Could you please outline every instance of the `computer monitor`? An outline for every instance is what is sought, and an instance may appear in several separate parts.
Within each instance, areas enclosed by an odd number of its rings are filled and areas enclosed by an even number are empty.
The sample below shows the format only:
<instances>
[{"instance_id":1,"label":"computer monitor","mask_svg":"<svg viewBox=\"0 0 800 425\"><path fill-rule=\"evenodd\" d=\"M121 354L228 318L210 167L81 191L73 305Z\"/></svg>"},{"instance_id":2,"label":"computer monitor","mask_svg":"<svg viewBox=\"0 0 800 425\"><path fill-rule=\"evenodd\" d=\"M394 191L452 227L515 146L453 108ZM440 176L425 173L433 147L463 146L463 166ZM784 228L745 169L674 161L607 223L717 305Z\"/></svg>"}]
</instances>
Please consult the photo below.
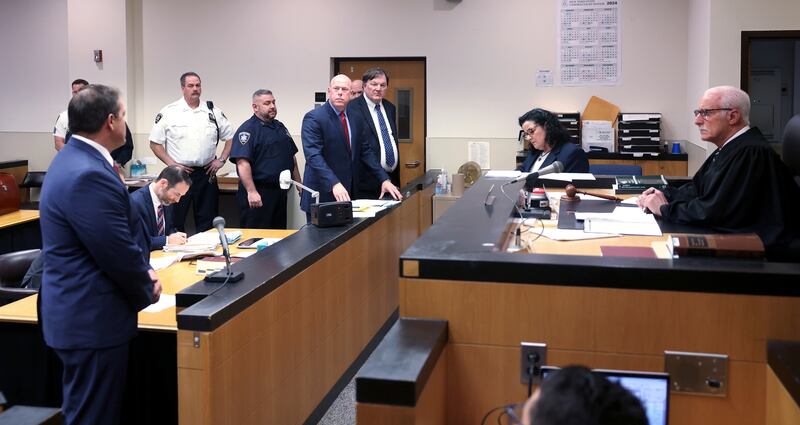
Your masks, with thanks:
<instances>
[{"instance_id":1,"label":"computer monitor","mask_svg":"<svg viewBox=\"0 0 800 425\"><path fill-rule=\"evenodd\" d=\"M669 395L670 383L668 373L593 369L592 372L604 375L609 381L616 382L627 389L640 400L644 408L650 425L668 425ZM548 375L559 369L557 367L545 366L542 370L542 379L546 380Z\"/></svg>"}]
</instances>

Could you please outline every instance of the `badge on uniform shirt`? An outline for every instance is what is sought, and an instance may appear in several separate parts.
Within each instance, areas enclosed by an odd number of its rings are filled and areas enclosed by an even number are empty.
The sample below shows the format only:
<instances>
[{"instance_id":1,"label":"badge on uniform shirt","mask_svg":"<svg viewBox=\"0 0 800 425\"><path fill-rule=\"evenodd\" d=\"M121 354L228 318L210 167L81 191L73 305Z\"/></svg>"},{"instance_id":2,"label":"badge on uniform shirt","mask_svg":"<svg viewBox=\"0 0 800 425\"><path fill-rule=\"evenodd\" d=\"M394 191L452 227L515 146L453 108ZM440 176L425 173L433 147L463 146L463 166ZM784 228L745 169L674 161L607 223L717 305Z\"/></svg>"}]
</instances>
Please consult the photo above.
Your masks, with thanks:
<instances>
[{"instance_id":1,"label":"badge on uniform shirt","mask_svg":"<svg viewBox=\"0 0 800 425\"><path fill-rule=\"evenodd\" d=\"M162 118L162 114L160 113L158 113L155 118L155 123L157 124L160 120Z\"/></svg>"},{"instance_id":2,"label":"badge on uniform shirt","mask_svg":"<svg viewBox=\"0 0 800 425\"><path fill-rule=\"evenodd\" d=\"M240 132L239 135L239 140L242 145L244 145L249 141L250 137L250 133L248 132Z\"/></svg>"}]
</instances>

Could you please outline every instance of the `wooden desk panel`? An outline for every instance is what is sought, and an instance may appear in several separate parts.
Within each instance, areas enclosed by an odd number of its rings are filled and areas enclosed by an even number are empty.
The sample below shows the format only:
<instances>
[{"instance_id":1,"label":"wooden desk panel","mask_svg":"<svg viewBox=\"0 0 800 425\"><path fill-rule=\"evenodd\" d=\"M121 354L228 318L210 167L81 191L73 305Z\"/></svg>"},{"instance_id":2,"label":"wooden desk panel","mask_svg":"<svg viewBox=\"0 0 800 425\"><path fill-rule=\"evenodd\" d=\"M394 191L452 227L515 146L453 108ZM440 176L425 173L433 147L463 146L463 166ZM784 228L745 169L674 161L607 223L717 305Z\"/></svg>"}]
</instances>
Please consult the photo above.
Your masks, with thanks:
<instances>
[{"instance_id":1,"label":"wooden desk panel","mask_svg":"<svg viewBox=\"0 0 800 425\"><path fill-rule=\"evenodd\" d=\"M398 306L399 255L414 239L410 236L418 231L419 203L407 201L254 303L234 318L211 332L178 331L179 418L182 424L286 423L302 423ZM192 343L195 336L199 337L199 348Z\"/></svg>"},{"instance_id":2,"label":"wooden desk panel","mask_svg":"<svg viewBox=\"0 0 800 425\"><path fill-rule=\"evenodd\" d=\"M0 229L4 229L8 228L24 223L34 221L39 219L39 210L19 210L14 212L13 212L2 215L0 215Z\"/></svg>"}]
</instances>

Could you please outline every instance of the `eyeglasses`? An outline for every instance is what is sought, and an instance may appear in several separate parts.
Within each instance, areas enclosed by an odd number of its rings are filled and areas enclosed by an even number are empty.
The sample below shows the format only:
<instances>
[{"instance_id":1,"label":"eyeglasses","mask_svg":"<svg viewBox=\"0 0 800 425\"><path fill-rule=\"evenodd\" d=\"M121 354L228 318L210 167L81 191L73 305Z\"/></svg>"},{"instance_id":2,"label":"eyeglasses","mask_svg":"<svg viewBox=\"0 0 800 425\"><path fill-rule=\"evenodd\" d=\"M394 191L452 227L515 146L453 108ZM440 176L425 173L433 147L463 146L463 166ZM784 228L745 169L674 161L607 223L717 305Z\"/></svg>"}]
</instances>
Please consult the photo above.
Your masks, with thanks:
<instances>
[{"instance_id":1,"label":"eyeglasses","mask_svg":"<svg viewBox=\"0 0 800 425\"><path fill-rule=\"evenodd\" d=\"M718 111L730 111L734 109L732 108L714 108L710 109L698 109L693 111L693 112L695 119L699 115L703 117L703 119L707 120L712 113Z\"/></svg>"},{"instance_id":2,"label":"eyeglasses","mask_svg":"<svg viewBox=\"0 0 800 425\"><path fill-rule=\"evenodd\" d=\"M520 138L529 139L530 139L535 132L539 127L538 125L533 126L527 130L524 129L520 130Z\"/></svg>"}]
</instances>

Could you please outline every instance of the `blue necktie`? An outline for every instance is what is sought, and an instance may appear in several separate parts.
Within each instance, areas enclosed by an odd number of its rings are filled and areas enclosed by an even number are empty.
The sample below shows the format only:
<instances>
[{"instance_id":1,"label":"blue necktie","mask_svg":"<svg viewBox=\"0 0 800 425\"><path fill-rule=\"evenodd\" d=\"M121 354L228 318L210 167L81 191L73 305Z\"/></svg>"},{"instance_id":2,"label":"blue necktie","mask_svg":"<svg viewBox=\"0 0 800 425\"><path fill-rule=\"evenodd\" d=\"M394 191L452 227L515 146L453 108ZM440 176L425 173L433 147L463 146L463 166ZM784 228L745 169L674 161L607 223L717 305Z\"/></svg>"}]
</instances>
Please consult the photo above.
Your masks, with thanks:
<instances>
[{"instance_id":1,"label":"blue necktie","mask_svg":"<svg viewBox=\"0 0 800 425\"><path fill-rule=\"evenodd\" d=\"M387 167L393 167L395 163L394 155L392 145L387 126L382 113L380 104L376 104L375 109L378 119L378 121L383 142L383 146L385 154Z\"/></svg>"}]
</instances>

